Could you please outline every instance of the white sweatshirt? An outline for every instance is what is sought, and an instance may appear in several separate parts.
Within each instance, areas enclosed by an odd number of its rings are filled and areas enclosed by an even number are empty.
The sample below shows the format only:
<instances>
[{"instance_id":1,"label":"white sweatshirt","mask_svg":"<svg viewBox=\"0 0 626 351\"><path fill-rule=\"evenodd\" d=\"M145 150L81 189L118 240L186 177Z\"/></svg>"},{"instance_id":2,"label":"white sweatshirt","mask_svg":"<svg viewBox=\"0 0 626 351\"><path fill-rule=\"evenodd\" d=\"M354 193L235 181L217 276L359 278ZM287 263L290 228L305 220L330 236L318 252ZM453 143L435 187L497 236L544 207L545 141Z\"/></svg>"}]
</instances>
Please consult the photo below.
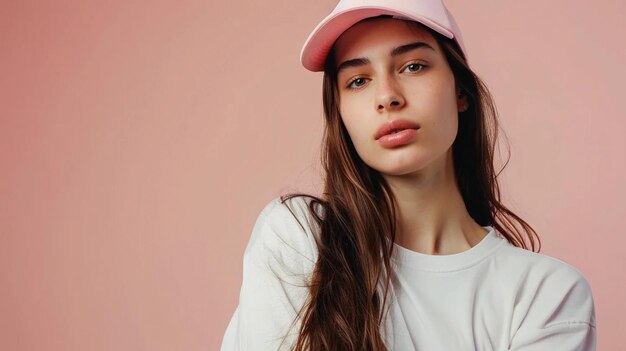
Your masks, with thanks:
<instances>
[{"instance_id":1,"label":"white sweatshirt","mask_svg":"<svg viewBox=\"0 0 626 351\"><path fill-rule=\"evenodd\" d=\"M583 275L571 265L552 257L513 246L490 226L484 226L488 233L477 245L463 252L450 255L432 255L416 252L395 244L392 260L394 272L388 303L390 308L381 331L389 350L410 351L504 351L591 351L596 349L595 310L591 287ZM221 351L261 351L292 350L302 320L296 320L293 329L289 328L306 299L309 290L303 284L310 276L317 258L315 223L306 206L312 200L296 196L287 202L302 224L302 227L278 197L271 200L259 214L243 256L243 276L238 305L225 332L221 347ZM285 342L281 345L282 336L286 334Z\"/></svg>"}]
</instances>

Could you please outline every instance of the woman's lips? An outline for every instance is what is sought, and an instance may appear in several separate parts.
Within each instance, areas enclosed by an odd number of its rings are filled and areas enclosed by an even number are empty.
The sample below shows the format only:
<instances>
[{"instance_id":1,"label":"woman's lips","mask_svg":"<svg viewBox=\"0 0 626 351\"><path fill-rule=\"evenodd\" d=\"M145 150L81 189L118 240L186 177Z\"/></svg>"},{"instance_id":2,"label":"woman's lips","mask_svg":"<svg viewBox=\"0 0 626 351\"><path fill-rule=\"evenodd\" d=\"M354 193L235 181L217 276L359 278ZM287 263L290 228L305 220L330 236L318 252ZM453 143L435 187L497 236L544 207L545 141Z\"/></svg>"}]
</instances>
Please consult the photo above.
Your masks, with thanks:
<instances>
[{"instance_id":1,"label":"woman's lips","mask_svg":"<svg viewBox=\"0 0 626 351\"><path fill-rule=\"evenodd\" d=\"M387 148L394 148L408 143L412 141L416 137L417 133L417 129L410 128L412 129L405 129L398 132L384 135L376 140L384 147Z\"/></svg>"},{"instance_id":2,"label":"woman's lips","mask_svg":"<svg viewBox=\"0 0 626 351\"><path fill-rule=\"evenodd\" d=\"M382 137L391 133L394 131L398 131L408 129L419 129L419 125L416 123L408 120L398 119L394 119L396 120L391 120L381 125L378 129L374 136L375 139L378 140Z\"/></svg>"}]
</instances>

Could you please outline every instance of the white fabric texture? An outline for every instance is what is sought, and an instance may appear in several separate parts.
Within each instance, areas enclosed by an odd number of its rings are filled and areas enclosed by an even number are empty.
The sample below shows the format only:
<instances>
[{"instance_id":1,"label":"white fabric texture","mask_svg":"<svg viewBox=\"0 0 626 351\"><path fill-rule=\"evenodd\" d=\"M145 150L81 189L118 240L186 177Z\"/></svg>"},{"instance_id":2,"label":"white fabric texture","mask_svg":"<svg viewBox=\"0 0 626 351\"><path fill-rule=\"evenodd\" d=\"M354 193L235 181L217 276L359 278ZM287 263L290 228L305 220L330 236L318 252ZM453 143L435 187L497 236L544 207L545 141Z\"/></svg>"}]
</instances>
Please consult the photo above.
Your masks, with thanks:
<instances>
[{"instance_id":1,"label":"white fabric texture","mask_svg":"<svg viewBox=\"0 0 626 351\"><path fill-rule=\"evenodd\" d=\"M490 226L483 226L488 233L477 245L461 253L450 255L430 255L416 252L394 244L392 284L388 301L389 308L382 332L389 350L416 351L484 350L489 351L594 351L596 347L595 310L591 287L583 275L571 265L553 257L513 246ZM308 291L305 284L312 272L317 258L315 222L308 211L309 198L295 197L282 204L278 197L271 200L259 214L243 256L243 277L238 304L224 334L221 347L222 351L292 350L301 322L295 316L306 301ZM295 212L296 219L286 204Z\"/></svg>"}]
</instances>

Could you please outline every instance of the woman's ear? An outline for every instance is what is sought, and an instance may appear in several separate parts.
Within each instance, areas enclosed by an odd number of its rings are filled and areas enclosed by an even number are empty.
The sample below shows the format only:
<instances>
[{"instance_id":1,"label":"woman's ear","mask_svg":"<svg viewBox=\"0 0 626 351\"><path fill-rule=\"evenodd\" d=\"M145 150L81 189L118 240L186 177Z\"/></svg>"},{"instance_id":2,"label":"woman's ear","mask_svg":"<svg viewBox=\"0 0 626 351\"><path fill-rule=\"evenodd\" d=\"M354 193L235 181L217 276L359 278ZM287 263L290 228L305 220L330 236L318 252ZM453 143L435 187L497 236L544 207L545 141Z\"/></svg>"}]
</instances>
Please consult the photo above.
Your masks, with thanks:
<instances>
[{"instance_id":1,"label":"woman's ear","mask_svg":"<svg viewBox=\"0 0 626 351\"><path fill-rule=\"evenodd\" d=\"M458 112L464 112L468 109L469 103L466 95L461 92L459 88L456 88L457 100Z\"/></svg>"}]
</instances>

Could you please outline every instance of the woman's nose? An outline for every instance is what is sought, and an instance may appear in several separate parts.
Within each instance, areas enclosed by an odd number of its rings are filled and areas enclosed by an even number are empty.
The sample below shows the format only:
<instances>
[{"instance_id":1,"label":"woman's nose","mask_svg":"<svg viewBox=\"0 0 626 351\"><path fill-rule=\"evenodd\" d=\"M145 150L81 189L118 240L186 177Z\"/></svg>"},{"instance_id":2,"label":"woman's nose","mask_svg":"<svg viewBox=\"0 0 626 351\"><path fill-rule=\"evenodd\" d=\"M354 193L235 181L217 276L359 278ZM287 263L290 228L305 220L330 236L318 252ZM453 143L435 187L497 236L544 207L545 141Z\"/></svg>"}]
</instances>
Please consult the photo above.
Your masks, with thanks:
<instances>
[{"instance_id":1,"label":"woman's nose","mask_svg":"<svg viewBox=\"0 0 626 351\"><path fill-rule=\"evenodd\" d=\"M402 108L405 104L405 100L396 80L394 77L388 76L379 80L379 84L377 88L376 105L377 110L380 112L395 110Z\"/></svg>"}]
</instances>

